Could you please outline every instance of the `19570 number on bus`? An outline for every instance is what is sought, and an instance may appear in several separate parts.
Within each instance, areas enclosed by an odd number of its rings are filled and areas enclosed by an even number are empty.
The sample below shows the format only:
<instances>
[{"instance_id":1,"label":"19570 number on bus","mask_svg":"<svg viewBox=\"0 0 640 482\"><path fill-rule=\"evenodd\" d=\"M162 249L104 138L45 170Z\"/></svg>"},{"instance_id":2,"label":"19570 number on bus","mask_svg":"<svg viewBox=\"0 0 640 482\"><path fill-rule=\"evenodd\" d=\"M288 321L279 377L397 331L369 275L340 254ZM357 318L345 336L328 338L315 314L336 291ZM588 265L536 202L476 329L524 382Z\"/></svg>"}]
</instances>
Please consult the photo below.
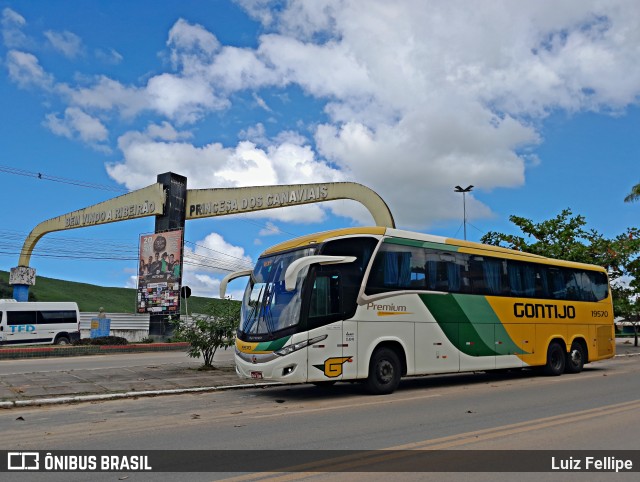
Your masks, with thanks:
<instances>
[{"instance_id":1,"label":"19570 number on bus","mask_svg":"<svg viewBox=\"0 0 640 482\"><path fill-rule=\"evenodd\" d=\"M592 310L591 315L595 318L605 318L609 316L609 315L608 311L594 310Z\"/></svg>"}]
</instances>

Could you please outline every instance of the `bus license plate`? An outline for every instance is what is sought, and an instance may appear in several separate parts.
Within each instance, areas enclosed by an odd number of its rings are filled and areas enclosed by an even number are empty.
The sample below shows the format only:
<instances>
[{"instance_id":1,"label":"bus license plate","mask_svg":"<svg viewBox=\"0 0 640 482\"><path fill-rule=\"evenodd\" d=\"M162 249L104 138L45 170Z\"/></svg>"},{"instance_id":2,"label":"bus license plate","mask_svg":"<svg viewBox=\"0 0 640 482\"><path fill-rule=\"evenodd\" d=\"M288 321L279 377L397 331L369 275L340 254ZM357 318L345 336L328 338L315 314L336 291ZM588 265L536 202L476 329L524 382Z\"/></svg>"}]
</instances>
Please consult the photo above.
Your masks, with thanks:
<instances>
[{"instance_id":1,"label":"bus license plate","mask_svg":"<svg viewBox=\"0 0 640 482\"><path fill-rule=\"evenodd\" d=\"M259 371L251 371L250 376L251 374L251 378L256 379L263 379L263 373Z\"/></svg>"}]
</instances>

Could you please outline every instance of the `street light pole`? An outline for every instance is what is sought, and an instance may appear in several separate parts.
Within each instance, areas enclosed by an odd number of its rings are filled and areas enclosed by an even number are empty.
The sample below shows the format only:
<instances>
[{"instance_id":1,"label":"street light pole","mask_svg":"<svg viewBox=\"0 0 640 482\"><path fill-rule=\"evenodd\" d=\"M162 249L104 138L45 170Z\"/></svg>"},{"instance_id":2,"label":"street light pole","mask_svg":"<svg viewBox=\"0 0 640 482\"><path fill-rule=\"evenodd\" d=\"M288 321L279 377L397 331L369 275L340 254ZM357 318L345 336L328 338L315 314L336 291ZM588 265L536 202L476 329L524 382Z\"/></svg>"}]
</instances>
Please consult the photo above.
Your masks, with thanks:
<instances>
[{"instance_id":1,"label":"street light pole","mask_svg":"<svg viewBox=\"0 0 640 482\"><path fill-rule=\"evenodd\" d=\"M463 216L464 236L464 240L468 239L467 238L466 223L466 193L471 191L474 186L470 185L464 189L458 185L454 187L454 192L462 193L463 195Z\"/></svg>"}]
</instances>

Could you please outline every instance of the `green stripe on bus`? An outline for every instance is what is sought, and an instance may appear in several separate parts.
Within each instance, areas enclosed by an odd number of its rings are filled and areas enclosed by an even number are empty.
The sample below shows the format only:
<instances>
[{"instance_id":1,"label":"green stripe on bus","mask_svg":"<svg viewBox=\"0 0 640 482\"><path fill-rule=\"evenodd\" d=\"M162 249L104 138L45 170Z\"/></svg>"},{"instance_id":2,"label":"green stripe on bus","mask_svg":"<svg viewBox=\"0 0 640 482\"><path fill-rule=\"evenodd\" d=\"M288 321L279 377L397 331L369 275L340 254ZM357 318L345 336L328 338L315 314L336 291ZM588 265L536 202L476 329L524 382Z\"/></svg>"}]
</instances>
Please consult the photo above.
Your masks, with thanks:
<instances>
[{"instance_id":1,"label":"green stripe on bus","mask_svg":"<svg viewBox=\"0 0 640 482\"><path fill-rule=\"evenodd\" d=\"M470 295L453 295L465 313L470 314L473 320L472 324L477 327L477 325L493 325L493 330L478 330L486 344L492 346L497 355L518 354L522 354L526 353L514 343L490 304L484 296ZM501 344L496 344L496 340L500 340Z\"/></svg>"},{"instance_id":2,"label":"green stripe on bus","mask_svg":"<svg viewBox=\"0 0 640 482\"><path fill-rule=\"evenodd\" d=\"M445 251L457 252L460 248L457 246L445 244L436 243L427 241L422 241L399 238L385 238L384 243L391 244L407 246L420 247L433 249Z\"/></svg>"},{"instance_id":3,"label":"green stripe on bus","mask_svg":"<svg viewBox=\"0 0 640 482\"><path fill-rule=\"evenodd\" d=\"M511 339L507 332L485 297L470 295L458 295L448 294L444 295L420 294L420 298L429 310L451 343L464 353L470 356L491 356L524 353ZM500 340L501 344L496 346L496 340Z\"/></svg>"},{"instance_id":4,"label":"green stripe on bus","mask_svg":"<svg viewBox=\"0 0 640 482\"><path fill-rule=\"evenodd\" d=\"M267 352L276 351L283 347L290 338L290 336L287 336L273 341L261 342L257 345L253 351L262 351Z\"/></svg>"},{"instance_id":5,"label":"green stripe on bus","mask_svg":"<svg viewBox=\"0 0 640 482\"><path fill-rule=\"evenodd\" d=\"M269 350L274 351L276 351L282 348L287 342L291 337L292 336L288 336L272 341L270 345Z\"/></svg>"}]
</instances>

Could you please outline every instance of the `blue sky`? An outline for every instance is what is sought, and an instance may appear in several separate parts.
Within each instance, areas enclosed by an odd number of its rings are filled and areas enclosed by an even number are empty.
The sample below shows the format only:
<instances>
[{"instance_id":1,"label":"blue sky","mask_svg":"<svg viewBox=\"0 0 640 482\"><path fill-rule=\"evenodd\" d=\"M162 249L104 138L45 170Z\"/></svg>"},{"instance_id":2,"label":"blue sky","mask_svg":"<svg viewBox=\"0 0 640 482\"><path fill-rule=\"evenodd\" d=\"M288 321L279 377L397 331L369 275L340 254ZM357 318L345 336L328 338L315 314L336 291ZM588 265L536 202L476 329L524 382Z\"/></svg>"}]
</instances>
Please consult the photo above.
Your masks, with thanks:
<instances>
[{"instance_id":1,"label":"blue sky","mask_svg":"<svg viewBox=\"0 0 640 482\"><path fill-rule=\"evenodd\" d=\"M476 186L467 198L468 238L477 241L487 231L515 232L507 217L514 214L542 222L567 208L586 217L589 227L612 237L637 224L640 204L625 204L622 199L640 179L636 161L640 158L640 5L633 1L487 2L479 12L470 1L368 1L364 12L359 1L125 1L69 0L58 2L0 0L2 43L0 53L0 171L6 228L0 238L0 270L17 266L19 250L26 235L37 223L154 183L158 174L171 171L187 176L190 188L343 181L361 182L378 192L388 203L400 228L462 238L462 196L453 192L454 185ZM343 201L242 216L189 221L186 228L185 282L199 295L217 296L219 280L229 269L249 266L266 247L294 236L331 228L372 224L371 218L353 202ZM31 262L39 275L109 286L133 286L139 235L154 231L152 218L48 234L38 245ZM237 297L240 285L231 285Z\"/></svg>"}]
</instances>

